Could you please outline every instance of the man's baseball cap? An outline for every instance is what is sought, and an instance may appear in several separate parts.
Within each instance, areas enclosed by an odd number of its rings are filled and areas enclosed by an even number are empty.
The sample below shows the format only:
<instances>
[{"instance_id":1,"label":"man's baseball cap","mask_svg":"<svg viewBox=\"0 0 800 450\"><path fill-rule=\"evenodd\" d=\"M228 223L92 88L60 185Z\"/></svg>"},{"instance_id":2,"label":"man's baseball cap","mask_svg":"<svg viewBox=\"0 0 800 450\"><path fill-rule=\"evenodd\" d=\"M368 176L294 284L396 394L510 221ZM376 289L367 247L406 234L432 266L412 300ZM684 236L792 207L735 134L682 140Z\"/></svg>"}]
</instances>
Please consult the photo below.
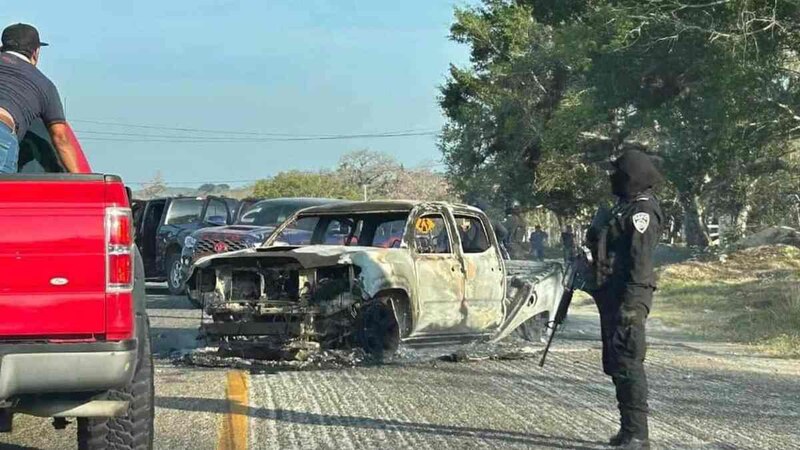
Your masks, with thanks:
<instances>
[{"instance_id":1,"label":"man's baseball cap","mask_svg":"<svg viewBox=\"0 0 800 450\"><path fill-rule=\"evenodd\" d=\"M39 34L36 28L27 24L18 23L5 28L2 33L2 48L0 48L1 51L14 50L33 51L42 46L47 46L47 43L41 42Z\"/></svg>"}]
</instances>

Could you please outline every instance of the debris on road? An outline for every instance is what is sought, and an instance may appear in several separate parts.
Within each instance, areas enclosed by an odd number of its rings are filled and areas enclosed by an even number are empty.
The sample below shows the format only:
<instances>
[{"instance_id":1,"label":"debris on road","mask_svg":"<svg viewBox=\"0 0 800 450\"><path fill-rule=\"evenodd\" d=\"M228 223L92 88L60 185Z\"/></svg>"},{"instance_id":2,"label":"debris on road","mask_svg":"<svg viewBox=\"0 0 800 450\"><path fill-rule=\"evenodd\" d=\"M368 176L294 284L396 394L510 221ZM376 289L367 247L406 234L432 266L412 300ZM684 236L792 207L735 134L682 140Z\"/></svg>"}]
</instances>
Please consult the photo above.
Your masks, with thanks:
<instances>
[{"instance_id":1,"label":"debris on road","mask_svg":"<svg viewBox=\"0 0 800 450\"><path fill-rule=\"evenodd\" d=\"M367 354L360 348L341 350L321 350L314 352L297 353L294 358L276 359L259 359L212 347L174 352L171 359L174 365L212 368L226 368L244 370L254 373L269 373L296 370L331 370L373 365L399 365L442 361L458 363L471 362L533 359L541 353L542 346L516 338L512 338L499 343L477 342L460 346L436 347L414 347L403 344L391 358L379 359Z\"/></svg>"},{"instance_id":2,"label":"debris on road","mask_svg":"<svg viewBox=\"0 0 800 450\"><path fill-rule=\"evenodd\" d=\"M361 349L347 350L329 350L300 354L294 359L259 359L242 357L234 353L221 350L216 347L208 347L184 352L179 352L173 355L172 360L173 364L178 365L212 368L227 368L243 370L253 373L269 373L290 370L338 369L357 366L362 364L368 359Z\"/></svg>"}]
</instances>

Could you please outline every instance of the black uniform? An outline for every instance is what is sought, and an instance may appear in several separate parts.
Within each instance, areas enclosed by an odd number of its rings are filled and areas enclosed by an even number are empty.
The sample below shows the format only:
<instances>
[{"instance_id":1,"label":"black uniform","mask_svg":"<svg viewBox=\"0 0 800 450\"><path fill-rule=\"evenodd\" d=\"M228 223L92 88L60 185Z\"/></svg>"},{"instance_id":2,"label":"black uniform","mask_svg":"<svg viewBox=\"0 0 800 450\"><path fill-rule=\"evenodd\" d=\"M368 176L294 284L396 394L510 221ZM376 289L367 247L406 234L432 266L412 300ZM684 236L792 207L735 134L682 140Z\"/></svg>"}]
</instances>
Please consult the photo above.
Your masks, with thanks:
<instances>
[{"instance_id":1,"label":"black uniform","mask_svg":"<svg viewBox=\"0 0 800 450\"><path fill-rule=\"evenodd\" d=\"M505 244L512 259L519 260L526 259L528 252L526 251L524 242L527 232L527 223L519 211L513 211L511 215L507 217L504 225L507 231L507 235Z\"/></svg>"},{"instance_id":2,"label":"black uniform","mask_svg":"<svg viewBox=\"0 0 800 450\"><path fill-rule=\"evenodd\" d=\"M644 442L648 439L647 406L648 384L643 364L646 352L645 321L651 309L653 295L656 285L653 264L653 254L659 239L663 217L658 201L650 189L660 177L648 156L641 152L629 151L614 162L616 170L612 177L612 187L619 200L607 215L600 229L595 223L586 240L595 243L594 253L599 288L593 294L600 313L603 348L603 370L613 379L621 418L621 429L616 444L629 442L632 437Z\"/></svg>"}]
</instances>

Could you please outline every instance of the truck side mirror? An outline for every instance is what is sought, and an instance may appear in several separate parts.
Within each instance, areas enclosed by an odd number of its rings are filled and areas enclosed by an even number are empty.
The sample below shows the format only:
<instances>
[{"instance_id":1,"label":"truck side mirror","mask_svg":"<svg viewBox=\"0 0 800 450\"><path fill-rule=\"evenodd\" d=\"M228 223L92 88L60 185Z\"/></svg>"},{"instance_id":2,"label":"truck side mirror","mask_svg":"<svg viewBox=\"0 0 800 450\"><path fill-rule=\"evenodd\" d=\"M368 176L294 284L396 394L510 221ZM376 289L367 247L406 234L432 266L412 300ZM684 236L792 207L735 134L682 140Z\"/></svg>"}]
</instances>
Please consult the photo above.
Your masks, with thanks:
<instances>
[{"instance_id":1,"label":"truck side mirror","mask_svg":"<svg viewBox=\"0 0 800 450\"><path fill-rule=\"evenodd\" d=\"M223 226L227 225L227 221L225 217L223 216L210 216L206 219L206 223L216 226Z\"/></svg>"}]
</instances>

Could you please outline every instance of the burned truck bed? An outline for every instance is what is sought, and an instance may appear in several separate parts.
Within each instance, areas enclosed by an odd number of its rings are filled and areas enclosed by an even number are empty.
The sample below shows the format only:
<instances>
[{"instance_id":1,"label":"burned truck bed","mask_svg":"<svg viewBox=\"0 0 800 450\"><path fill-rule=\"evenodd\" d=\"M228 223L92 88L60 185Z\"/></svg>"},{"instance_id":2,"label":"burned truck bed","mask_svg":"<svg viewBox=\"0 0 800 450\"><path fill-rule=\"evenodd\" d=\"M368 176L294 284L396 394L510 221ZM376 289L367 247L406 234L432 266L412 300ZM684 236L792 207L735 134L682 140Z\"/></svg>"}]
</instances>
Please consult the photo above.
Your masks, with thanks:
<instances>
[{"instance_id":1,"label":"burned truck bed","mask_svg":"<svg viewBox=\"0 0 800 450\"><path fill-rule=\"evenodd\" d=\"M553 262L540 262L520 260L505 260L506 272L507 296L504 300L506 310L505 315L507 319L491 340L498 341L508 336L522 327L525 328L521 336L526 339L536 340L539 336L534 336L534 331L543 336L549 323L553 321L564 288L563 283L563 265Z\"/></svg>"}]
</instances>

